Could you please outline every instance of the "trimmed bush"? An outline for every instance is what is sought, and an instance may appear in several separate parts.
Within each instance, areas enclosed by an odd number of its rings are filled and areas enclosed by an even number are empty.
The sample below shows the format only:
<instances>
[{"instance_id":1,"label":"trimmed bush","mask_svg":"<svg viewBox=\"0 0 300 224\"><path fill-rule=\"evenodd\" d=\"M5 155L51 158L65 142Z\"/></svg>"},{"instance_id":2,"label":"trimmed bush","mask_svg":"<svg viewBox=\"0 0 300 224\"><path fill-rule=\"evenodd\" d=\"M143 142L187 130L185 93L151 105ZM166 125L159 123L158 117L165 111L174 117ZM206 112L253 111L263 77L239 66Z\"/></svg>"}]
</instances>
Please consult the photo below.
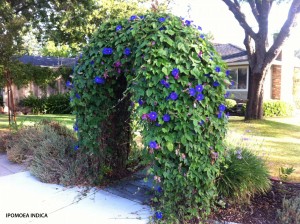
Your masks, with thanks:
<instances>
[{"instance_id":1,"label":"trimmed bush","mask_svg":"<svg viewBox=\"0 0 300 224\"><path fill-rule=\"evenodd\" d=\"M73 111L72 110L70 106L70 98L69 93L63 93L65 94L60 94L50 95L49 97L45 97L39 98L35 96L31 95L23 99L19 102L19 106L23 107L27 107L31 108L33 113L36 114L44 113L49 114L69 114Z\"/></svg>"},{"instance_id":2,"label":"trimmed bush","mask_svg":"<svg viewBox=\"0 0 300 224\"><path fill-rule=\"evenodd\" d=\"M267 168L263 160L248 150L239 148L232 148L226 151L225 160L221 169L221 174L217 180L217 188L220 196L222 196L239 203L248 202L251 197L256 194L266 193L270 189L271 185L269 178L269 173Z\"/></svg>"},{"instance_id":3,"label":"trimmed bush","mask_svg":"<svg viewBox=\"0 0 300 224\"><path fill-rule=\"evenodd\" d=\"M283 101L271 100L269 101L265 101L263 104L263 112L265 117L269 117L284 116L289 116L293 115L294 109L293 105L292 105L289 103Z\"/></svg>"},{"instance_id":4,"label":"trimmed bush","mask_svg":"<svg viewBox=\"0 0 300 224\"><path fill-rule=\"evenodd\" d=\"M296 224L300 223L300 196L289 199L283 199L282 204L282 210L278 210L277 213L277 217L280 224Z\"/></svg>"}]
</instances>

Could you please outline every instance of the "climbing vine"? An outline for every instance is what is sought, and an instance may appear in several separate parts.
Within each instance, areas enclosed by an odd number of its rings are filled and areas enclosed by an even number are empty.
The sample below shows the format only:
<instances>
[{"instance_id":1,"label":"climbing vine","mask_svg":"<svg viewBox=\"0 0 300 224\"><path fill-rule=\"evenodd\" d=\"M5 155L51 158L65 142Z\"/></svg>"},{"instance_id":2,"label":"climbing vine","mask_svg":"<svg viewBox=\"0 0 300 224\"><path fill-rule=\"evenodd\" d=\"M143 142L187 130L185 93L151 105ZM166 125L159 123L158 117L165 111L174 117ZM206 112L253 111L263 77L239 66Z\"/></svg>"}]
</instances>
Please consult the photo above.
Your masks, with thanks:
<instances>
[{"instance_id":1,"label":"climbing vine","mask_svg":"<svg viewBox=\"0 0 300 224\"><path fill-rule=\"evenodd\" d=\"M223 140L225 136L227 119L224 105L226 89L229 84L228 74L225 70L224 64L211 43L207 40L199 27L194 26L192 22L169 14L154 13L143 16L132 15L128 20L116 20L103 23L81 55L73 74L67 85L72 88L71 99L77 118L73 129L78 132L79 141L74 150L83 150L98 157L100 177L119 175L126 169L126 161L130 148L129 142L130 136L130 124L133 118L139 122L143 139L145 155L149 160L151 165L149 172L153 175L156 186L159 190L158 197L153 200L158 201L159 207L155 217L170 220L187 220L209 214L212 203L216 196L215 180L219 173L219 165L223 160Z\"/></svg>"}]
</instances>

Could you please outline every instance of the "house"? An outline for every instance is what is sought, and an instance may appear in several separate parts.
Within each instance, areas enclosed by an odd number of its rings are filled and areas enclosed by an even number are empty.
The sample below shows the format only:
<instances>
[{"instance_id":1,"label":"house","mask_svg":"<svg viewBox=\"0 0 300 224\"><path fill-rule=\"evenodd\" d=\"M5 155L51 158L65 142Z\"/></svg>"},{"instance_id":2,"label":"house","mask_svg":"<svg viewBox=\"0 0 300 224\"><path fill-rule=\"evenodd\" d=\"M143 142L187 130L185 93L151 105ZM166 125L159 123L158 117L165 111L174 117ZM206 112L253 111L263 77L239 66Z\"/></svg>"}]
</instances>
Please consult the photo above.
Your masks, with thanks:
<instances>
[{"instance_id":1,"label":"house","mask_svg":"<svg viewBox=\"0 0 300 224\"><path fill-rule=\"evenodd\" d=\"M294 52L292 46L288 43L282 50L278 57L274 60L268 73L265 80L264 87L264 100L274 99L292 102L293 98L293 85L295 85L293 80L294 74L298 68L300 70L300 61L294 57ZM217 51L222 57L223 60L227 63L233 83L229 90L233 95L235 99L243 101L243 100L247 100L247 97L249 85L249 64L246 50L232 44L214 44Z\"/></svg>"},{"instance_id":2,"label":"house","mask_svg":"<svg viewBox=\"0 0 300 224\"><path fill-rule=\"evenodd\" d=\"M33 83L31 83L27 86L20 88L12 84L12 89L15 105L22 99L32 94L38 97L44 96L44 95L48 96L52 94L64 93L66 90L64 81L58 77L55 84L55 88L48 86L46 91L41 89ZM65 66L72 67L75 65L77 58L67 58L53 57L31 56L25 55L16 59L22 63L36 65L34 66L48 67L52 69L57 69L61 66ZM0 94L2 93L3 97L4 107L4 112L8 111L7 105L8 99L7 92L6 88L3 90L0 89Z\"/></svg>"}]
</instances>

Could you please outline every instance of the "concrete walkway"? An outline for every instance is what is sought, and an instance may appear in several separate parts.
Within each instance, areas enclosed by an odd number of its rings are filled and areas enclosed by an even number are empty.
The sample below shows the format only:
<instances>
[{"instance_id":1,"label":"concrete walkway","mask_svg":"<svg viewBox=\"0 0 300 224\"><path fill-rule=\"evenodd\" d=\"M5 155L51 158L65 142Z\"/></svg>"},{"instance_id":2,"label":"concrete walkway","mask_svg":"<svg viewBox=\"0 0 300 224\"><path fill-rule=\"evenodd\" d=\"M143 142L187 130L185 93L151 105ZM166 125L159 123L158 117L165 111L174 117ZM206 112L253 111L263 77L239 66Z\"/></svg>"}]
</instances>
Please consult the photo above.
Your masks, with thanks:
<instances>
[{"instance_id":1,"label":"concrete walkway","mask_svg":"<svg viewBox=\"0 0 300 224\"><path fill-rule=\"evenodd\" d=\"M27 171L24 171L24 167L9 162L4 154L0 154L0 224L81 224L85 223L94 224L139 224L148 223L152 212L149 206L144 204L150 198L149 194L151 183L144 183L142 174L134 176L126 180L121 181L117 185L102 189L93 188L89 189L76 187L72 188L66 188L59 185L42 183Z\"/></svg>"}]
</instances>

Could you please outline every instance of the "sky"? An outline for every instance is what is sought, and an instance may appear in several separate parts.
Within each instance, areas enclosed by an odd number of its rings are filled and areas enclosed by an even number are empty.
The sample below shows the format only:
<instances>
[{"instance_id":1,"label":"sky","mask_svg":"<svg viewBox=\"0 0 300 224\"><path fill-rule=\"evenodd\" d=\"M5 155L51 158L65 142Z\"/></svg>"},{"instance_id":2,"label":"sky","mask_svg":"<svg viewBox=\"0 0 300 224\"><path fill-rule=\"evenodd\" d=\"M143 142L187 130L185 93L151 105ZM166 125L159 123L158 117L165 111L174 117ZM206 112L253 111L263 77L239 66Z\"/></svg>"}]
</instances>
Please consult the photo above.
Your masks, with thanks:
<instances>
[{"instance_id":1,"label":"sky","mask_svg":"<svg viewBox=\"0 0 300 224\"><path fill-rule=\"evenodd\" d=\"M244 36L243 30L226 5L222 0L175 0L175 4L172 8L172 13L176 15L184 17L184 18L193 20L195 25L200 25L205 33L211 32L214 37L214 42L219 43L231 43L244 48L243 42ZM273 33L278 32L286 19L288 14L289 4L285 3L281 3L280 5L274 4L269 17L269 28L270 34ZM299 25L293 30L289 41L295 46L295 49L300 49L300 15L297 21ZM241 10L245 13L247 21L254 31L258 28L249 6L245 3ZM190 6L190 12L189 9L189 4Z\"/></svg>"}]
</instances>

